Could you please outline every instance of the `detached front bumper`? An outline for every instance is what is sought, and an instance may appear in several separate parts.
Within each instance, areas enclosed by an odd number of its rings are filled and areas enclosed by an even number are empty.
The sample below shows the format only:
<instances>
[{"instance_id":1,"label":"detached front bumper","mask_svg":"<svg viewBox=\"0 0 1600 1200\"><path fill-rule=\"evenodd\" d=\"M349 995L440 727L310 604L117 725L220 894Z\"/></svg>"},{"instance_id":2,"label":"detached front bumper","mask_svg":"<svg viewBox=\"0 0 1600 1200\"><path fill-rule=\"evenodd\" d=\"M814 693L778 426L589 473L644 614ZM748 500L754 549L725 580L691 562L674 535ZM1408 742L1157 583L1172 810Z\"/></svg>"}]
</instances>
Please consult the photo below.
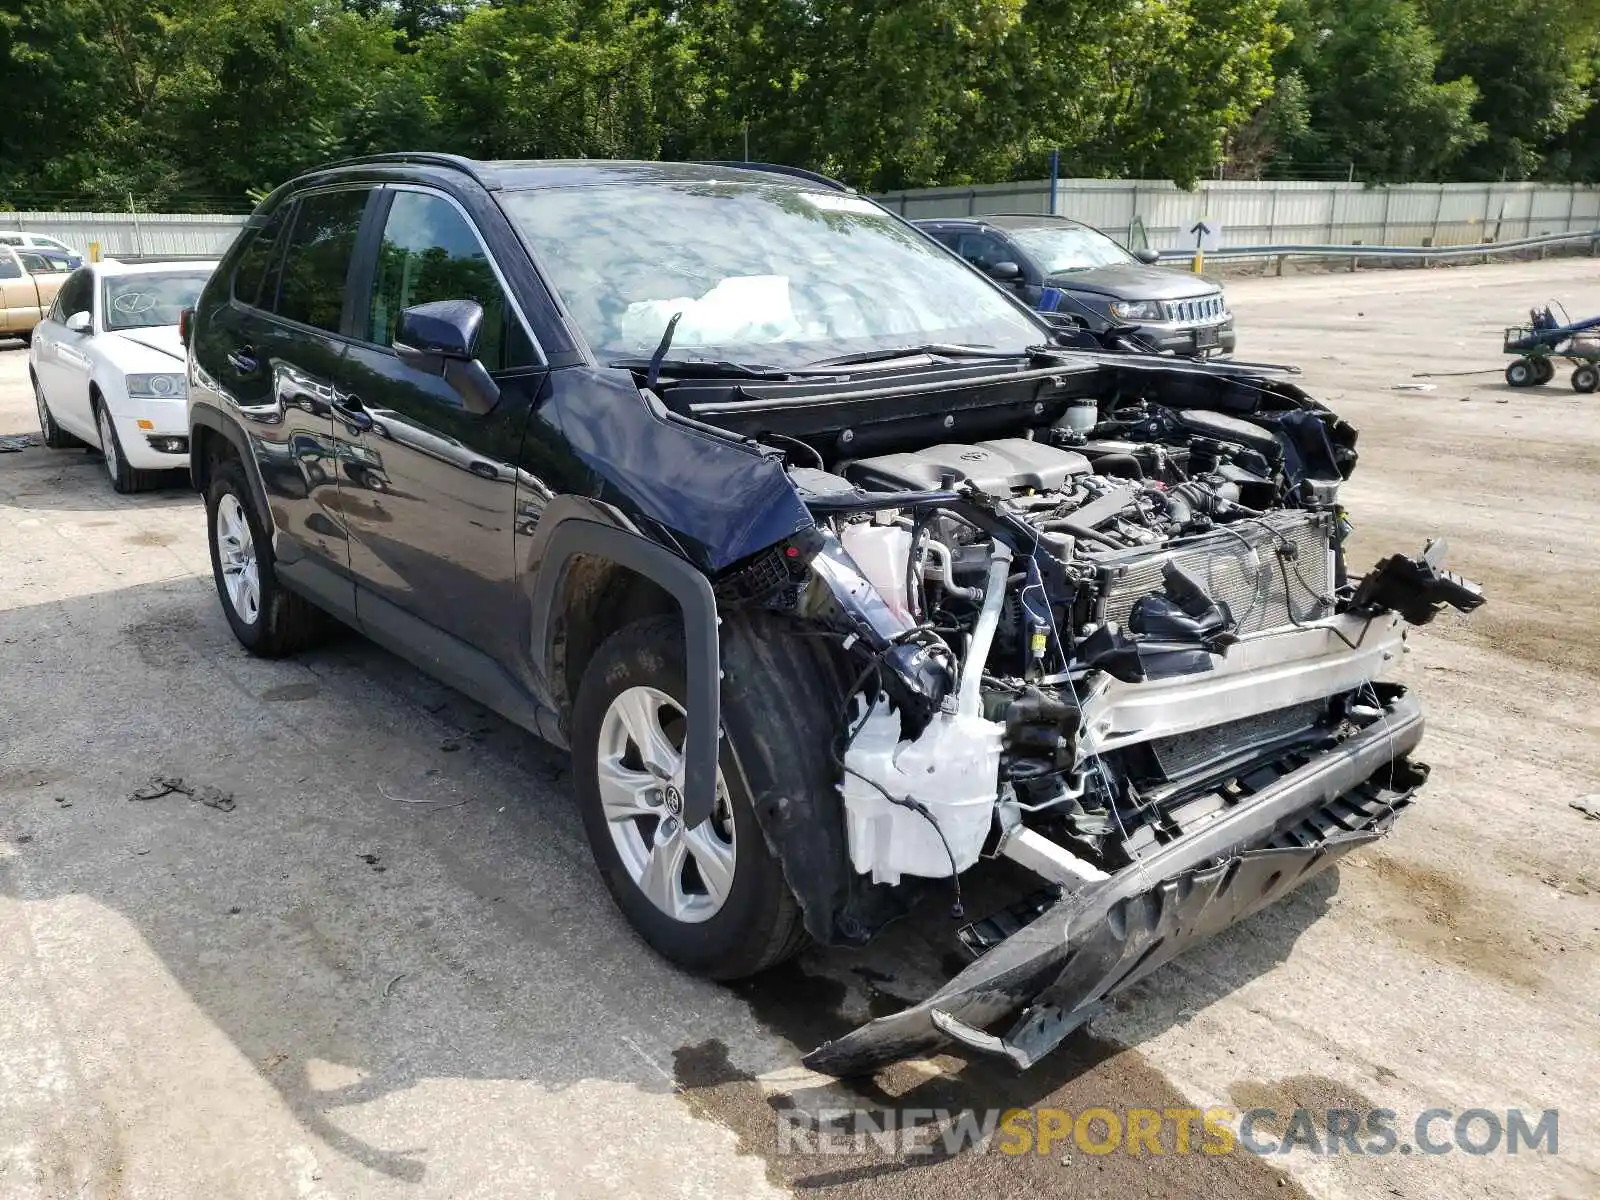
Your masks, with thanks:
<instances>
[{"instance_id":1,"label":"detached front bumper","mask_svg":"<svg viewBox=\"0 0 1600 1200\"><path fill-rule=\"evenodd\" d=\"M880 1018L812 1051L803 1061L813 1069L840 1077L867 1073L894 1062L956 1045L1007 1057L1020 1068L1029 1067L1097 1013L1103 1001L1185 950L1283 897L1356 847L1381 837L1426 776L1426 768L1405 761L1422 737L1424 723L1419 703L1395 688L1380 717L1336 747L1270 780L1248 777L1257 787L1247 798L1112 876L1069 893L1030 924L993 948L926 1000L897 1014ZM989 1029L1009 1020L1004 1035Z\"/></svg>"}]
</instances>

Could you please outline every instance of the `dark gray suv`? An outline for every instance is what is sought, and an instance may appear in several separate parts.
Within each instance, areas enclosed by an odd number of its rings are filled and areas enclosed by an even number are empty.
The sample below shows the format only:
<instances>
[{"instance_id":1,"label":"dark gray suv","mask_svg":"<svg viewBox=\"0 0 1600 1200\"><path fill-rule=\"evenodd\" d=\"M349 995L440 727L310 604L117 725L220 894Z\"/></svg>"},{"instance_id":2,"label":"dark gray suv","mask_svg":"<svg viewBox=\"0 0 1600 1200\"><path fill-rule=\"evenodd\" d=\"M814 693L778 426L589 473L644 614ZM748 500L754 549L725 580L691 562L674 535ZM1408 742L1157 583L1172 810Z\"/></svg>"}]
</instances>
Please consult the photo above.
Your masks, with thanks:
<instances>
[{"instance_id":1,"label":"dark gray suv","mask_svg":"<svg viewBox=\"0 0 1600 1200\"><path fill-rule=\"evenodd\" d=\"M1204 277L1178 269L1161 267L1153 250L1130 251L1095 228L1065 218L1045 215L998 215L979 218L922 220L914 223L1039 311L1078 318L1098 333L1114 328L1130 329L1144 344L1157 351L1199 357L1232 354L1236 344L1234 321L1220 285Z\"/></svg>"}]
</instances>

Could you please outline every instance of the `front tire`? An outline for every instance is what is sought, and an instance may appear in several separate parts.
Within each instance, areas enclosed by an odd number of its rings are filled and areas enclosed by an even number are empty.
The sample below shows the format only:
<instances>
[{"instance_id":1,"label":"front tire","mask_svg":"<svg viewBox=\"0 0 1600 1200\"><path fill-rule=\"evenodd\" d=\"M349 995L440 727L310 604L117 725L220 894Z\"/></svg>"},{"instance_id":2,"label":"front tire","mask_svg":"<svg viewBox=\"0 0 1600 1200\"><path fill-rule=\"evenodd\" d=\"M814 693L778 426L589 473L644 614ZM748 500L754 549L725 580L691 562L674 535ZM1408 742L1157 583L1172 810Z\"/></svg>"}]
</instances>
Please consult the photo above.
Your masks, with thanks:
<instances>
[{"instance_id":1,"label":"front tire","mask_svg":"<svg viewBox=\"0 0 1600 1200\"><path fill-rule=\"evenodd\" d=\"M32 380L43 445L53 449L66 449L81 445L80 441L59 426L51 413L41 385L38 379L35 375Z\"/></svg>"},{"instance_id":2,"label":"front tire","mask_svg":"<svg viewBox=\"0 0 1600 1200\"><path fill-rule=\"evenodd\" d=\"M575 784L584 827L603 880L629 923L657 953L693 973L725 981L750 976L789 958L807 944L801 910L765 840L751 803L750 787L739 765L740 734L736 722L727 722L720 763L717 804L711 818L689 831L681 822L686 681L681 623L677 618L650 618L627 626L603 642L586 669L572 713L572 740Z\"/></svg>"},{"instance_id":3,"label":"front tire","mask_svg":"<svg viewBox=\"0 0 1600 1200\"><path fill-rule=\"evenodd\" d=\"M133 468L127 462L105 401L102 397L96 399L95 408L97 425L101 446L101 451L113 489L120 494L129 494L147 490L156 483L157 472Z\"/></svg>"},{"instance_id":4,"label":"front tire","mask_svg":"<svg viewBox=\"0 0 1600 1200\"><path fill-rule=\"evenodd\" d=\"M314 644L326 627L324 615L304 598L283 589L276 577L272 547L262 516L256 511L240 462L229 460L216 465L206 492L208 528L214 579L225 616L237 639L254 656L273 658L293 654Z\"/></svg>"}]
</instances>

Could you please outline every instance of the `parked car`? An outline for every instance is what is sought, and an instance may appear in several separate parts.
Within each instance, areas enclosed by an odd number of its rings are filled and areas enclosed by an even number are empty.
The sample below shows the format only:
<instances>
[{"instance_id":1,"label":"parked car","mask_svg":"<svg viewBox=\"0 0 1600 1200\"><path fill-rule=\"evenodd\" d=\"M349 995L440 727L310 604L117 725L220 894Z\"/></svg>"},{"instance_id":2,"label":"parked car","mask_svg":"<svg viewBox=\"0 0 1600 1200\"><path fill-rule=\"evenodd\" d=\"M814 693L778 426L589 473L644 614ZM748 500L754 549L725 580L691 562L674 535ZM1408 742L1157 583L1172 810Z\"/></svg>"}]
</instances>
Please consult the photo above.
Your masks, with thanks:
<instances>
[{"instance_id":1,"label":"parked car","mask_svg":"<svg viewBox=\"0 0 1600 1200\"><path fill-rule=\"evenodd\" d=\"M31 341L34 329L48 309L68 273L64 263L39 251L0 246L0 338L17 337L26 345Z\"/></svg>"},{"instance_id":2,"label":"parked car","mask_svg":"<svg viewBox=\"0 0 1600 1200\"><path fill-rule=\"evenodd\" d=\"M1044 313L1060 313L1081 320L1097 333L1114 327L1128 329L1155 351L1203 357L1233 353L1236 343L1234 322L1219 284L1187 271L1161 267L1153 250L1130 251L1095 228L1065 218L1039 215L997 217L922 220L913 223Z\"/></svg>"},{"instance_id":3,"label":"parked car","mask_svg":"<svg viewBox=\"0 0 1600 1200\"><path fill-rule=\"evenodd\" d=\"M135 265L102 263L82 267L65 280L31 342L29 369L45 445L58 449L83 444L100 448L114 489L124 493L145 489L159 480L158 472L187 468L189 455L184 348L178 333L179 314L194 304L215 262L152 263Z\"/></svg>"},{"instance_id":4,"label":"parked car","mask_svg":"<svg viewBox=\"0 0 1600 1200\"><path fill-rule=\"evenodd\" d=\"M1406 625L1483 598L1438 565L1440 546L1347 579L1339 488L1356 464L1355 431L1279 372L1132 353L1082 354L1062 346L1035 312L872 202L807 173L749 166L601 162L493 163L417 153L339 163L284 184L256 210L202 293L191 324L189 410L193 483L204 492L216 588L224 615L246 650L276 657L312 644L329 613L572 754L577 805L601 875L622 913L649 945L686 969L727 980L770 968L808 942L859 946L920 900L961 898L961 878L988 855L1032 870L1038 888L953 937L974 961L930 998L814 1051L807 1063L843 1075L951 1044L1031 1064L1125 985L1383 833L1424 781L1418 702L1380 675L1402 651Z\"/></svg>"},{"instance_id":5,"label":"parked car","mask_svg":"<svg viewBox=\"0 0 1600 1200\"><path fill-rule=\"evenodd\" d=\"M58 258L66 263L69 269L75 269L83 264L85 256L79 251L54 238L35 233L9 230L0 230L0 245L8 245L14 248L33 249L43 251L53 258Z\"/></svg>"}]
</instances>

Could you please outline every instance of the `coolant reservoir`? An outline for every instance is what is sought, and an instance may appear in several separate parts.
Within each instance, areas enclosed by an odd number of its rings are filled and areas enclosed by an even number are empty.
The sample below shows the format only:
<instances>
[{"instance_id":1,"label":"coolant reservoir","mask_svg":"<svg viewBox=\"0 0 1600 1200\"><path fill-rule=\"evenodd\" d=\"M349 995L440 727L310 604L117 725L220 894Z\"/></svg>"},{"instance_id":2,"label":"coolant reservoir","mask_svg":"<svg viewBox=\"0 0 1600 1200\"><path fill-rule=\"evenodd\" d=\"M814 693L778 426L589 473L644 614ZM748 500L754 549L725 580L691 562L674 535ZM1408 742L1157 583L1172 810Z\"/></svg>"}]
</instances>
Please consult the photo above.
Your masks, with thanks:
<instances>
[{"instance_id":1,"label":"coolant reservoir","mask_svg":"<svg viewBox=\"0 0 1600 1200\"><path fill-rule=\"evenodd\" d=\"M879 883L897 884L903 874L942 879L975 865L991 827L996 798L1003 726L978 717L939 712L921 736L913 741L901 741L900 716L882 697L845 754L846 771L842 786L852 867ZM923 814L887 799L883 793L919 802L938 825L938 832Z\"/></svg>"},{"instance_id":2,"label":"coolant reservoir","mask_svg":"<svg viewBox=\"0 0 1600 1200\"><path fill-rule=\"evenodd\" d=\"M1098 404L1094 398L1077 398L1072 400L1058 424L1059 428L1064 428L1074 433L1086 436L1093 431L1099 421Z\"/></svg>"},{"instance_id":3,"label":"coolant reservoir","mask_svg":"<svg viewBox=\"0 0 1600 1200\"><path fill-rule=\"evenodd\" d=\"M910 622L910 608L907 590L907 571L912 539L910 531L898 525L863 524L847 525L841 535L841 543L860 569L863 576L874 588L894 613Z\"/></svg>"}]
</instances>

